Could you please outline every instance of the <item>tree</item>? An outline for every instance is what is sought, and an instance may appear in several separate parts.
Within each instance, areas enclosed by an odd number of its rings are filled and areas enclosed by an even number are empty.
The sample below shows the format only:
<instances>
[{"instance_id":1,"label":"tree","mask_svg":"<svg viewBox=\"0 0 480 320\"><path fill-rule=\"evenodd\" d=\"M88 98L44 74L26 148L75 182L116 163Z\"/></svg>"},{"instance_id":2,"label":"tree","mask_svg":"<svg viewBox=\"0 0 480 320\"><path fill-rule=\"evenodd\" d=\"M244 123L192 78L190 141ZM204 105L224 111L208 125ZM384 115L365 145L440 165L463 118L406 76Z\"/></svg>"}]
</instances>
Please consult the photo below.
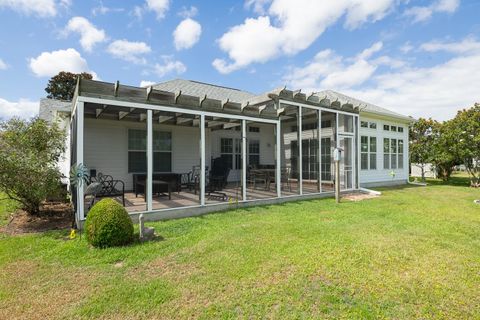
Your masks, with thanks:
<instances>
[{"instance_id":1,"label":"tree","mask_svg":"<svg viewBox=\"0 0 480 320\"><path fill-rule=\"evenodd\" d=\"M426 166L431 163L434 157L435 147L435 142L438 137L440 125L436 120L420 118L409 128L410 158L410 162L421 169L422 180L425 181L425 174Z\"/></svg>"},{"instance_id":2,"label":"tree","mask_svg":"<svg viewBox=\"0 0 480 320\"><path fill-rule=\"evenodd\" d=\"M445 181L449 180L454 167L456 164L460 163L458 157L454 151L455 147L456 141L454 126L452 121L447 121L439 125L437 134L433 144L434 148L431 160L435 167L437 172L438 177Z\"/></svg>"},{"instance_id":3,"label":"tree","mask_svg":"<svg viewBox=\"0 0 480 320\"><path fill-rule=\"evenodd\" d=\"M451 147L452 152L465 166L470 178L472 186L480 187L480 104L476 103L472 108L459 111L454 119L449 122L450 129L449 130L451 139L454 143Z\"/></svg>"},{"instance_id":4,"label":"tree","mask_svg":"<svg viewBox=\"0 0 480 320\"><path fill-rule=\"evenodd\" d=\"M0 123L0 190L6 193L8 197L21 203L23 209L31 214L39 214L41 203L49 196L56 193L60 186L60 179L61 175L56 165L65 149L65 134L57 124L49 125L46 121L36 118L29 120L14 119Z\"/></svg>"},{"instance_id":5,"label":"tree","mask_svg":"<svg viewBox=\"0 0 480 320\"><path fill-rule=\"evenodd\" d=\"M92 75L88 73L84 73L76 74L62 71L55 76L50 79L47 86L44 90L48 93L47 98L62 100L67 101L71 101L73 98L78 76L84 79L92 79Z\"/></svg>"}]
</instances>

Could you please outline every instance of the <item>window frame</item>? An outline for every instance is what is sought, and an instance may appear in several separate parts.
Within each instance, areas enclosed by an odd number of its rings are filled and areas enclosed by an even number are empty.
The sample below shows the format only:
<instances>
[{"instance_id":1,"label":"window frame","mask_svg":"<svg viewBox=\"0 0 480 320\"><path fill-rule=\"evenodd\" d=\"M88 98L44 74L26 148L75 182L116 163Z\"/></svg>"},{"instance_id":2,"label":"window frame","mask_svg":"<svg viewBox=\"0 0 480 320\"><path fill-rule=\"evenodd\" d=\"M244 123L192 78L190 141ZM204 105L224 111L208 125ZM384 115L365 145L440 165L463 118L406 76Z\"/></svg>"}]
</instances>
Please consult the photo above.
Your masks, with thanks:
<instances>
[{"instance_id":1,"label":"window frame","mask_svg":"<svg viewBox=\"0 0 480 320\"><path fill-rule=\"evenodd\" d=\"M377 136L372 136L362 135L360 138L361 147L360 145L360 169L363 171L372 171L377 170L377 162L376 158L377 154ZM363 162L366 158L366 167ZM372 162L372 156L376 160ZM376 146L373 151L372 145ZM364 140L366 140L366 146L364 141ZM374 140L374 144L372 143ZM363 148L366 147L366 149ZM362 158L365 157L365 159Z\"/></svg>"},{"instance_id":2,"label":"window frame","mask_svg":"<svg viewBox=\"0 0 480 320\"><path fill-rule=\"evenodd\" d=\"M147 172L147 130L143 129L129 128L127 134L127 172L135 174L136 173L143 173ZM168 172L172 172L172 163L173 151L172 144L173 136L171 131L153 130L153 142L152 146L153 156L154 157L153 162L154 167L153 168L153 173ZM169 171L163 171L155 170L156 156L159 156L159 154L170 154ZM145 170L134 170L131 166L131 162L130 157L131 153L144 153L144 160L145 166ZM131 140L130 134L134 132L140 132L144 133L142 139L141 144L142 144L141 148L131 148L130 142ZM168 134L170 142L169 143L169 149L162 150L161 147L155 149L155 140L160 138L162 134Z\"/></svg>"}]
</instances>

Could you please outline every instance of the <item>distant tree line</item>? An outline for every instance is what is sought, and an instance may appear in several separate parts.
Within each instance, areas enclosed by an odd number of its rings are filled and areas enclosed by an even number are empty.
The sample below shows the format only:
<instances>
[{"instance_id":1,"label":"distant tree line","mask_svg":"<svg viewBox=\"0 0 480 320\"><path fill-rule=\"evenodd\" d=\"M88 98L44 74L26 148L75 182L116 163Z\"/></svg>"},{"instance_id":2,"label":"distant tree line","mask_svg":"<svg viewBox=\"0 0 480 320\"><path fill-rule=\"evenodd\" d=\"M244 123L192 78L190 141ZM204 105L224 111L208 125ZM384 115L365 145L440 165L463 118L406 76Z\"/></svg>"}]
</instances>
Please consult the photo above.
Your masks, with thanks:
<instances>
[{"instance_id":1,"label":"distant tree line","mask_svg":"<svg viewBox=\"0 0 480 320\"><path fill-rule=\"evenodd\" d=\"M453 119L443 122L439 122L432 119L427 119L421 118L412 125L409 132L410 148L410 162L420 167L422 174L422 180L425 180L425 169L428 164L432 164L436 168L438 176L444 180L448 180L456 165L464 165L473 187L480 187L480 104L476 103L473 107L459 111Z\"/></svg>"}]
</instances>

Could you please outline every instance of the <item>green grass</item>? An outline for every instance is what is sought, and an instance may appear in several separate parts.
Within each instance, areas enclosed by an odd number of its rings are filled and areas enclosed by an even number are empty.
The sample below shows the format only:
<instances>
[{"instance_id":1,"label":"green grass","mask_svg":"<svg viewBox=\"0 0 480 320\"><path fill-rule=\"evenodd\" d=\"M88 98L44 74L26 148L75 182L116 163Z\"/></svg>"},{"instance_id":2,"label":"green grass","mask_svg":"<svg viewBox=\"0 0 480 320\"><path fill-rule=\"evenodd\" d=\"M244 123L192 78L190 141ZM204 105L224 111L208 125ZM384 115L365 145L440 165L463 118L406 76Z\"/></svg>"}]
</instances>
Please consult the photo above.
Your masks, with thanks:
<instances>
[{"instance_id":1,"label":"green grass","mask_svg":"<svg viewBox=\"0 0 480 320\"><path fill-rule=\"evenodd\" d=\"M66 240L67 232L58 232L2 238L0 242L0 318L201 318L325 318L464 319L480 319L480 207L472 202L480 197L480 191L465 187L465 178L455 178L451 186L436 181L427 187L407 187L383 189L383 197L359 202L346 202L336 205L332 199L299 202L240 210L194 218L152 223L165 240L119 248L99 250L90 248L84 239Z\"/></svg>"}]
</instances>

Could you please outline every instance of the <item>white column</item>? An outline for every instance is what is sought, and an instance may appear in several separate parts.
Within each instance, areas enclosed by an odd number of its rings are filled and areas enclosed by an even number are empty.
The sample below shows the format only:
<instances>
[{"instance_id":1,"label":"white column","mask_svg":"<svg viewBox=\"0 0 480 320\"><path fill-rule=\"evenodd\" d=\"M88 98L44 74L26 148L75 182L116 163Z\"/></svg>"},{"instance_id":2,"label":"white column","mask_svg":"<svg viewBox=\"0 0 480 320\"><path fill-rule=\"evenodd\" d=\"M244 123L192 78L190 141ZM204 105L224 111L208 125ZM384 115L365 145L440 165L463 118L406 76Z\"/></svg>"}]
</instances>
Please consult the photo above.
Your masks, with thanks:
<instances>
[{"instance_id":1,"label":"white column","mask_svg":"<svg viewBox=\"0 0 480 320\"><path fill-rule=\"evenodd\" d=\"M146 194L147 204L147 211L152 211L153 208L152 203L152 195L153 163L153 127L152 114L152 110L147 110L147 177L146 182L147 182L145 190Z\"/></svg>"},{"instance_id":2,"label":"white column","mask_svg":"<svg viewBox=\"0 0 480 320\"><path fill-rule=\"evenodd\" d=\"M318 151L317 149L318 155L318 185L319 183L318 191L321 192L322 192L322 183L321 174L322 166L321 153L322 143L321 145L322 133L321 123L322 111L320 110L318 110Z\"/></svg>"},{"instance_id":3,"label":"white column","mask_svg":"<svg viewBox=\"0 0 480 320\"><path fill-rule=\"evenodd\" d=\"M84 160L84 102L77 102L76 115L77 119L76 134L76 166L83 164ZM77 217L81 220L85 220L84 201L84 181L79 186L77 183Z\"/></svg>"},{"instance_id":4,"label":"white column","mask_svg":"<svg viewBox=\"0 0 480 320\"><path fill-rule=\"evenodd\" d=\"M303 193L303 180L302 173L303 175L302 154L303 150L302 145L302 135L303 131L302 122L302 107L298 106L298 117L297 121L298 125L298 172L299 170L298 182L299 194L302 195Z\"/></svg>"},{"instance_id":5,"label":"white column","mask_svg":"<svg viewBox=\"0 0 480 320\"><path fill-rule=\"evenodd\" d=\"M242 200L246 200L247 198L247 184L246 186L247 180L246 172L247 162L247 149L246 120L242 120L242 128L241 132L242 140Z\"/></svg>"},{"instance_id":6,"label":"white column","mask_svg":"<svg viewBox=\"0 0 480 320\"><path fill-rule=\"evenodd\" d=\"M340 145L339 142L339 138L338 140L339 136L338 134L339 128L339 115L340 114L336 113L336 117L335 124L336 122L335 129L335 134L336 146L338 149Z\"/></svg>"},{"instance_id":7,"label":"white column","mask_svg":"<svg viewBox=\"0 0 480 320\"><path fill-rule=\"evenodd\" d=\"M360 173L361 171L359 170L360 166L360 154L361 156L360 147L360 138L359 134L360 130L360 123L359 116L357 116L353 119L356 119L354 145L353 149L355 150L354 161L355 164L354 169L354 177L355 179L354 184L354 188L357 189L360 187L359 182L360 177Z\"/></svg>"},{"instance_id":8,"label":"white column","mask_svg":"<svg viewBox=\"0 0 480 320\"><path fill-rule=\"evenodd\" d=\"M281 122L279 119L276 125L276 177L275 182L276 180L276 185L277 197L281 198Z\"/></svg>"},{"instance_id":9,"label":"white column","mask_svg":"<svg viewBox=\"0 0 480 320\"><path fill-rule=\"evenodd\" d=\"M206 172L205 168L206 164L205 145L205 115L201 114L203 115L200 115L200 171L200 203L202 206L205 205L205 184Z\"/></svg>"}]
</instances>

